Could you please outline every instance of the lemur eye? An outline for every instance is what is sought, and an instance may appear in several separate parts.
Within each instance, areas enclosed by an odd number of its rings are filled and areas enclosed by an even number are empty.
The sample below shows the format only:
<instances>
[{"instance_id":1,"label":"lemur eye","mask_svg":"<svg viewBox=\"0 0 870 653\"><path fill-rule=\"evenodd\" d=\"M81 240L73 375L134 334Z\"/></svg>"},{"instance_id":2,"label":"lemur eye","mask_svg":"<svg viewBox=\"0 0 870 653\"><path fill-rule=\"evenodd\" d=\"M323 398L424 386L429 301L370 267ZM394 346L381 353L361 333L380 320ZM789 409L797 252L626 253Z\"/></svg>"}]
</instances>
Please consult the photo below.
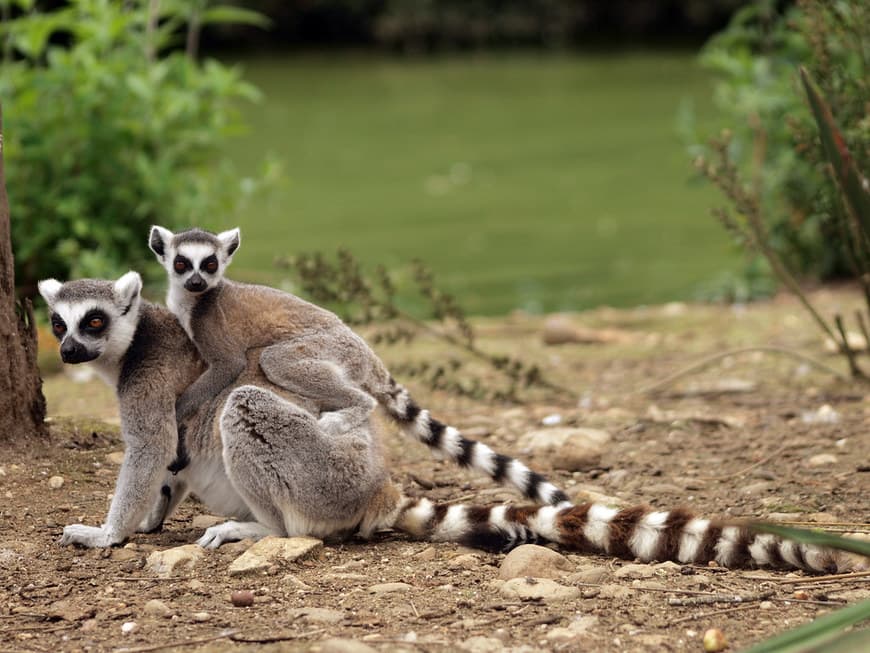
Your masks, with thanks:
<instances>
[{"instance_id":1,"label":"lemur eye","mask_svg":"<svg viewBox=\"0 0 870 653\"><path fill-rule=\"evenodd\" d=\"M52 325L52 329L54 334L59 337L65 334L67 329L66 325L60 322L54 322Z\"/></svg>"},{"instance_id":2,"label":"lemur eye","mask_svg":"<svg viewBox=\"0 0 870 653\"><path fill-rule=\"evenodd\" d=\"M94 317L89 320L88 325L91 329L100 329L104 326L104 322L103 318L98 317Z\"/></svg>"},{"instance_id":3,"label":"lemur eye","mask_svg":"<svg viewBox=\"0 0 870 653\"><path fill-rule=\"evenodd\" d=\"M216 272L218 268L218 262L213 260L209 261L205 264L205 271L212 274Z\"/></svg>"},{"instance_id":4,"label":"lemur eye","mask_svg":"<svg viewBox=\"0 0 870 653\"><path fill-rule=\"evenodd\" d=\"M175 271L181 273L187 270L187 265L184 261L180 260L176 260L174 263L174 267Z\"/></svg>"}]
</instances>

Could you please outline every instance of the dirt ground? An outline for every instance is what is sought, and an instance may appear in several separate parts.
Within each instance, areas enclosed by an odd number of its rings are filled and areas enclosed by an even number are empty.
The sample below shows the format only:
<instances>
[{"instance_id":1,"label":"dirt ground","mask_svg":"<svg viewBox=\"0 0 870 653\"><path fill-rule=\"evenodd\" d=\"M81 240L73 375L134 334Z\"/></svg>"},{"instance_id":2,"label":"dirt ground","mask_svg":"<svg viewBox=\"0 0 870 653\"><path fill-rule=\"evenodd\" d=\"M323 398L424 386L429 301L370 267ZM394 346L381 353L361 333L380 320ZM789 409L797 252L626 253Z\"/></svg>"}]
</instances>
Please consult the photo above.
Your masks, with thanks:
<instances>
[{"instance_id":1,"label":"dirt ground","mask_svg":"<svg viewBox=\"0 0 870 653\"><path fill-rule=\"evenodd\" d=\"M136 535L127 546L110 550L62 549L56 542L64 524L101 524L114 485L120 444L113 394L96 379L81 384L60 373L45 379L53 430L50 447L37 451L3 451L0 467L0 651L317 651L701 651L704 630L719 627L735 650L870 595L870 577L825 582L797 573L649 564L647 572L619 573L630 561L566 554L573 566L557 582L580 589L580 596L560 602L509 599L500 594L499 566L504 556L470 551L454 545L415 542L395 533L379 534L374 541L328 545L312 558L274 566L255 576L229 576L228 566L250 543L226 545L169 578L158 578L143 565L150 551L193 543L202 530L204 508L189 500L158 535ZM434 414L499 450L516 455L547 474L578 500L593 498L620 505L647 503L664 508L685 505L704 515L755 516L825 525L833 530L867 532L870 527L870 391L785 355L753 352L730 355L651 394L637 391L700 358L736 348L764 345L796 349L843 371L842 362L825 354L821 339L797 304L788 298L742 307L670 305L619 311L605 308L564 318L614 343L543 345L544 319L519 315L476 322L483 347L539 361L550 378L577 391L579 402L537 397L525 405L492 404L425 390L410 380L409 385ZM441 461L396 434L389 439L395 477L409 494L481 503L516 499L516 494ZM585 426L606 431L613 437L595 468L574 472L554 471L548 458L519 449L520 435L557 426ZM852 315L859 296L842 289L814 293L824 312ZM382 350L393 365L409 357L443 359L445 350L433 342ZM255 600L251 607L234 607L229 596L235 590L252 590ZM744 597L742 602L710 602L711 594ZM144 608L156 598L169 610ZM385 592L382 583L405 583Z\"/></svg>"}]
</instances>

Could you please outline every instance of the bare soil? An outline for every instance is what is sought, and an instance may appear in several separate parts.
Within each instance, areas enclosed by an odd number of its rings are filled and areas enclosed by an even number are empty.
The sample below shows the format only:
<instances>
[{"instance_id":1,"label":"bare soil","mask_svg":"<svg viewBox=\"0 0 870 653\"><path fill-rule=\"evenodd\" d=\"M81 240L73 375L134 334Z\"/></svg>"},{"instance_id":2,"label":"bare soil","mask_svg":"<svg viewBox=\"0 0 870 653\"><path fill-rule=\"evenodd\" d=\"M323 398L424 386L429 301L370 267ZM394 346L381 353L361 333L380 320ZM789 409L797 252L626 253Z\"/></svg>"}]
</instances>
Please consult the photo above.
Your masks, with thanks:
<instances>
[{"instance_id":1,"label":"bare soil","mask_svg":"<svg viewBox=\"0 0 870 653\"><path fill-rule=\"evenodd\" d=\"M106 551L59 547L56 542L65 523L101 524L118 470L110 454L121 450L113 395L96 379L82 385L61 374L45 379L52 425L50 447L2 452L0 466L0 651L109 651L114 650L253 651L352 650L407 651L497 650L702 651L701 637L707 628L721 628L734 651L844 605L870 596L870 578L820 582L799 573L656 566L647 578L620 577L617 570L632 561L567 554L579 574L569 572L558 582L579 587L581 597L560 603L506 599L499 592L498 567L504 556L470 551L453 545L414 542L397 533L380 533L374 541L327 545L315 558L273 567L260 576L230 577L227 568L249 543L227 545L164 580L143 567L150 551L193 543L202 531L192 522L205 508L190 500L159 534L135 536L127 546ZM824 525L835 530L867 532L870 519L870 393L865 385L842 381L805 363L778 354L746 353L729 356L650 395L635 391L695 360L733 348L770 344L800 350L844 371L843 362L825 355L820 338L795 301L782 298L746 307L668 305L621 311L606 308L567 317L573 324L595 331L618 329L626 337L613 344L543 346L543 319L519 315L475 322L484 347L538 361L551 379L578 391L579 403L534 395L523 405L491 404L410 385L434 413L498 450L522 457L582 501L602 495L611 503L646 503L665 508L684 504L705 515L757 516ZM390 439L395 476L409 494L482 503L517 499L512 492L430 457L424 448L395 436ZM561 426L584 426L608 430L613 440L596 468L578 472L552 471L551 461L516 449L517 439L557 415ZM446 349L424 340L410 347L384 350L385 359L395 364L408 358L444 360ZM814 296L825 312L851 315L858 295L845 291L819 291ZM229 596L235 590L252 590L256 599L251 607L234 607ZM143 608L153 598L169 607L169 616L150 616ZM403 591L373 593L370 586L392 582L407 583ZM711 593L744 597L740 603L707 602ZM49 488L52 476L63 477L61 488ZM673 605L675 599L698 600L694 605ZM137 623L132 633L121 632L125 622Z\"/></svg>"}]
</instances>

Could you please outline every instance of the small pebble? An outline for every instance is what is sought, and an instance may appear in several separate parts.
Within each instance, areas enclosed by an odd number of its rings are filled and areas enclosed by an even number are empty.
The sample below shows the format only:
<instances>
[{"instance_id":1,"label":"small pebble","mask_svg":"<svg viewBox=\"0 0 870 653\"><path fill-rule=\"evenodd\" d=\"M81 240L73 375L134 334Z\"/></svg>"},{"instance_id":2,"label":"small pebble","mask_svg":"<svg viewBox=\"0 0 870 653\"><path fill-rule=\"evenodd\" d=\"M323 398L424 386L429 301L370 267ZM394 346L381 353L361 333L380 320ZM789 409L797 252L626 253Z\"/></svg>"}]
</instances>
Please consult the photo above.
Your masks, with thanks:
<instances>
[{"instance_id":1,"label":"small pebble","mask_svg":"<svg viewBox=\"0 0 870 653\"><path fill-rule=\"evenodd\" d=\"M124 622L121 626L122 633L126 634L130 634L138 629L138 623L131 621L127 621L129 622Z\"/></svg>"},{"instance_id":2,"label":"small pebble","mask_svg":"<svg viewBox=\"0 0 870 653\"><path fill-rule=\"evenodd\" d=\"M554 426L560 424L562 421L562 416L559 414L551 414L546 416L541 420L543 425L548 426Z\"/></svg>"},{"instance_id":3,"label":"small pebble","mask_svg":"<svg viewBox=\"0 0 870 653\"><path fill-rule=\"evenodd\" d=\"M759 604L759 608L764 610L768 610L773 608L774 606L773 602L769 601L763 601Z\"/></svg>"},{"instance_id":4,"label":"small pebble","mask_svg":"<svg viewBox=\"0 0 870 653\"><path fill-rule=\"evenodd\" d=\"M252 591L248 590L238 590L231 593L231 603L237 607L248 607L254 604L254 596Z\"/></svg>"},{"instance_id":5,"label":"small pebble","mask_svg":"<svg viewBox=\"0 0 870 653\"><path fill-rule=\"evenodd\" d=\"M210 621L211 617L210 613L206 612L197 612L192 614L192 617L195 622L203 622Z\"/></svg>"},{"instance_id":6,"label":"small pebble","mask_svg":"<svg viewBox=\"0 0 870 653\"><path fill-rule=\"evenodd\" d=\"M144 608L145 613L151 616L164 618L171 616L171 610L165 603L157 599L152 599L145 603Z\"/></svg>"},{"instance_id":7,"label":"small pebble","mask_svg":"<svg viewBox=\"0 0 870 653\"><path fill-rule=\"evenodd\" d=\"M56 490L61 488L64 484L64 478L61 476L53 476L48 479L48 485L50 489Z\"/></svg>"},{"instance_id":8,"label":"small pebble","mask_svg":"<svg viewBox=\"0 0 870 653\"><path fill-rule=\"evenodd\" d=\"M803 590L797 590L793 593L793 597L798 600L809 600L811 597L807 591Z\"/></svg>"},{"instance_id":9,"label":"small pebble","mask_svg":"<svg viewBox=\"0 0 870 653\"><path fill-rule=\"evenodd\" d=\"M705 651L709 653L713 653L724 650L728 644L723 632L715 627L710 629L706 630L703 636L703 646Z\"/></svg>"}]
</instances>

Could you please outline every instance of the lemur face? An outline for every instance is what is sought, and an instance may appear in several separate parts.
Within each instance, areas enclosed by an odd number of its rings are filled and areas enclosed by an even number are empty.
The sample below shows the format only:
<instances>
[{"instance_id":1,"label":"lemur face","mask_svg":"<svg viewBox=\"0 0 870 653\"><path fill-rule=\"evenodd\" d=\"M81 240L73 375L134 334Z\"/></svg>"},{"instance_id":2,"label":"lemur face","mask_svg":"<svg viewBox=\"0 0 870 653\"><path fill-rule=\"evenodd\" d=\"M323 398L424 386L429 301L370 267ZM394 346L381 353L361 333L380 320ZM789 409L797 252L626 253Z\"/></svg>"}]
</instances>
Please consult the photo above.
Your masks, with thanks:
<instances>
[{"instance_id":1,"label":"lemur face","mask_svg":"<svg viewBox=\"0 0 870 653\"><path fill-rule=\"evenodd\" d=\"M222 278L224 273L240 243L240 233L238 228L216 234L195 228L173 234L170 230L155 225L150 232L149 246L166 269L169 276L170 285L194 294L202 293L216 286Z\"/></svg>"},{"instance_id":2,"label":"lemur face","mask_svg":"<svg viewBox=\"0 0 870 653\"><path fill-rule=\"evenodd\" d=\"M61 344L60 351L62 359L65 363L77 364L93 361L102 357L119 357L127 350L137 327L141 285L141 278L137 272L129 272L115 281L85 279L61 283L54 279L40 281L38 287L51 312L52 331Z\"/></svg>"}]
</instances>

